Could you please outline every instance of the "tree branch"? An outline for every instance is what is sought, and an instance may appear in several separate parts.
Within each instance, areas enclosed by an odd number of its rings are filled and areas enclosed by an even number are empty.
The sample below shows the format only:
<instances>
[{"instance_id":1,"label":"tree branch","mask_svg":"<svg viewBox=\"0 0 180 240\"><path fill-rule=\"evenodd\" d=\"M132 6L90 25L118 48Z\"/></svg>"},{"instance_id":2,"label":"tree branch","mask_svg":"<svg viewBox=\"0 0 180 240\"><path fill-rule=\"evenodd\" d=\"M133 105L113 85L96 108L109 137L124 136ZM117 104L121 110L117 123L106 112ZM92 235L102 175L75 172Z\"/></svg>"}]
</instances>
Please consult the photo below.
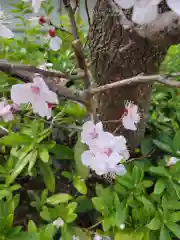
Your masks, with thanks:
<instances>
[{"instance_id":1,"label":"tree branch","mask_svg":"<svg viewBox=\"0 0 180 240\"><path fill-rule=\"evenodd\" d=\"M91 95L93 95L101 93L111 89L133 84L138 83L147 83L158 82L162 84L166 85L170 87L175 87L180 88L180 81L173 80L172 77L170 78L166 76L158 75L143 76L142 74L141 74L134 77L122 80L112 83L97 87L98 88L92 88L87 92ZM176 76L180 76L180 73L175 73L174 75ZM170 74L172 75L174 74Z\"/></svg>"},{"instance_id":2,"label":"tree branch","mask_svg":"<svg viewBox=\"0 0 180 240\"><path fill-rule=\"evenodd\" d=\"M72 44L72 46L74 50L78 63L78 67L84 70L84 84L86 89L88 89L90 86L91 85L90 82L87 65L86 66L85 58L81 41L80 40L78 33L78 29L75 20L74 15L70 2L70 0L63 0L64 5L68 13L69 18L71 23L72 33L74 37L75 41Z\"/></svg>"},{"instance_id":3,"label":"tree branch","mask_svg":"<svg viewBox=\"0 0 180 240\"><path fill-rule=\"evenodd\" d=\"M0 71L6 72L6 73L10 74L18 71L20 74L20 71L34 73L32 74L38 73L44 76L48 77L52 77L65 78L70 80L74 80L84 78L84 74L82 73L81 73L77 75L69 75L69 74L58 71L49 71L41 69L31 65L20 64L14 63L9 63L8 61L4 60L0 60Z\"/></svg>"}]
</instances>

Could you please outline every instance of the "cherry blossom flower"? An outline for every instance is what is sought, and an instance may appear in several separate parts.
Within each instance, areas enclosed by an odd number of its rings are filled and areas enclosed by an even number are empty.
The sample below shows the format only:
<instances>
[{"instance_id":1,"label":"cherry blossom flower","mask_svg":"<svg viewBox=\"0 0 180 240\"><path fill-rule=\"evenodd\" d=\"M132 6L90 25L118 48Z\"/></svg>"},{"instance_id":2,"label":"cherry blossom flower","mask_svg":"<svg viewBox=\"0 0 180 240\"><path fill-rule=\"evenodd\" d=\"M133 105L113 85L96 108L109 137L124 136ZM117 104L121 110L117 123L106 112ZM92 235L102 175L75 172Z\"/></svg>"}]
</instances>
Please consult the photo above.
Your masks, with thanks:
<instances>
[{"instance_id":1,"label":"cherry blossom flower","mask_svg":"<svg viewBox=\"0 0 180 240\"><path fill-rule=\"evenodd\" d=\"M58 51L60 49L62 42L62 41L56 34L56 30L54 29L49 29L48 33L50 37L49 46L53 51Z\"/></svg>"},{"instance_id":2,"label":"cherry blossom flower","mask_svg":"<svg viewBox=\"0 0 180 240\"><path fill-rule=\"evenodd\" d=\"M64 224L64 222L59 216L59 218L54 221L53 220L53 225L56 226L57 230L60 226L61 228Z\"/></svg>"},{"instance_id":3,"label":"cherry blossom flower","mask_svg":"<svg viewBox=\"0 0 180 240\"><path fill-rule=\"evenodd\" d=\"M175 12L176 14L180 15L180 1L178 0L166 0L167 4L171 10Z\"/></svg>"},{"instance_id":4,"label":"cherry blossom flower","mask_svg":"<svg viewBox=\"0 0 180 240\"><path fill-rule=\"evenodd\" d=\"M175 157L171 157L168 161L167 166L170 167L173 165L174 165L178 162L180 161L180 159L179 159Z\"/></svg>"},{"instance_id":5,"label":"cherry blossom flower","mask_svg":"<svg viewBox=\"0 0 180 240\"><path fill-rule=\"evenodd\" d=\"M136 125L140 120L140 112L139 114L138 109L137 105L136 105L129 101L128 100L125 104L125 107L127 111L123 116L122 119L122 123L124 127L125 128L133 131L137 130L137 126Z\"/></svg>"},{"instance_id":6,"label":"cherry blossom flower","mask_svg":"<svg viewBox=\"0 0 180 240\"><path fill-rule=\"evenodd\" d=\"M99 136L103 131L103 127L102 122L100 122L96 124L95 125L92 121L88 121L84 123L82 127L81 138L82 143L84 143L88 145L95 145L97 140Z\"/></svg>"},{"instance_id":7,"label":"cherry blossom flower","mask_svg":"<svg viewBox=\"0 0 180 240\"><path fill-rule=\"evenodd\" d=\"M2 101L1 103L0 101L0 117L3 118L4 121L6 122L10 121L14 119L14 117L11 110L12 106L7 103L6 101Z\"/></svg>"},{"instance_id":8,"label":"cherry blossom flower","mask_svg":"<svg viewBox=\"0 0 180 240\"><path fill-rule=\"evenodd\" d=\"M124 9L132 8L133 6L132 21L138 24L147 24L151 22L157 18L158 14L158 4L163 0L116 0L117 3ZM172 0L168 0L171 1L172 3ZM177 0L173 0L175 1Z\"/></svg>"},{"instance_id":9,"label":"cherry blossom flower","mask_svg":"<svg viewBox=\"0 0 180 240\"><path fill-rule=\"evenodd\" d=\"M5 38L10 39L14 37L14 33L7 27L4 25L8 23L7 19L4 13L1 8L0 6L0 37L4 37Z\"/></svg>"},{"instance_id":10,"label":"cherry blossom flower","mask_svg":"<svg viewBox=\"0 0 180 240\"><path fill-rule=\"evenodd\" d=\"M50 104L57 104L58 102L57 94L51 91L45 83L43 79L43 78L38 75L36 75L33 80L33 83L30 83L13 85L11 91L11 99L12 99L14 103L19 104L17 105L31 103L32 105L33 111L34 113L38 113L41 117L45 117L50 118L51 116L52 105Z\"/></svg>"}]
</instances>

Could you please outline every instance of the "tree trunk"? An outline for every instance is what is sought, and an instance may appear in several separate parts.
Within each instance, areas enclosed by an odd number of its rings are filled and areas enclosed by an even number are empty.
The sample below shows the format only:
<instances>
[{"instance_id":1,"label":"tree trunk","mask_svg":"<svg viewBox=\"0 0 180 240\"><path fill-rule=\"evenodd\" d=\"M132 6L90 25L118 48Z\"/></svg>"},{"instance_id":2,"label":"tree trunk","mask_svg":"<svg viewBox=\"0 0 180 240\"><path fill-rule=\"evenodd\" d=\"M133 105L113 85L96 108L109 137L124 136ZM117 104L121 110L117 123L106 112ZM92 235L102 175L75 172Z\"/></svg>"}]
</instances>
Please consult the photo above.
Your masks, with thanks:
<instances>
[{"instance_id":1,"label":"tree trunk","mask_svg":"<svg viewBox=\"0 0 180 240\"><path fill-rule=\"evenodd\" d=\"M176 43L180 40L166 28L171 26L171 30L175 29L175 24L177 24L177 16L173 15L172 19L169 19L168 27L164 24L159 27L159 21L155 30L154 25L140 26L134 25L134 28L126 28L123 21L125 14L126 17L130 15L128 11L124 14L118 5L112 0L97 0L94 10L93 17L93 21L89 33L89 43L93 77L97 86L121 80L122 79L132 77L141 73L148 74L155 74L170 44ZM138 105L141 115L141 119L138 125L137 131L132 131L124 129L123 126L118 123L108 123L104 124L105 129L112 132L119 126L117 134L122 134L127 138L129 147L133 151L136 145L140 143L144 135L146 126L148 113L151 97L152 84L136 84L110 90L104 93L98 94L98 111L100 121L119 120L124 112L124 103L126 100L131 101ZM167 12L167 6L160 6L161 13L163 11ZM179 33L179 28L177 32Z\"/></svg>"}]
</instances>

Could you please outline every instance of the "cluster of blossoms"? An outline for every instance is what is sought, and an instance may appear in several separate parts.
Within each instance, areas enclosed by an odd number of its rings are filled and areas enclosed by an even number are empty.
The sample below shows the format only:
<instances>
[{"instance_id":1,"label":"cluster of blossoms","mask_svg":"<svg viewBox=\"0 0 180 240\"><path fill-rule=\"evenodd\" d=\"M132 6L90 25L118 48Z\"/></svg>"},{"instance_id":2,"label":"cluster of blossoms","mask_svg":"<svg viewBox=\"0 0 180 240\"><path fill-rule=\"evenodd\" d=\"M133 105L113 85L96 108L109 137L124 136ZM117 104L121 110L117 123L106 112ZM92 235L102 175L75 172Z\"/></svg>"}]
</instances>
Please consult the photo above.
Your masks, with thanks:
<instances>
[{"instance_id":1,"label":"cluster of blossoms","mask_svg":"<svg viewBox=\"0 0 180 240\"><path fill-rule=\"evenodd\" d=\"M163 1L161 0L114 0L124 9L126 9L133 8L132 19L132 21L138 24L147 24L151 22L157 18L158 16L158 5ZM178 15L180 15L180 1L178 0L166 0L167 4L171 10L175 12Z\"/></svg>"},{"instance_id":2,"label":"cluster of blossoms","mask_svg":"<svg viewBox=\"0 0 180 240\"><path fill-rule=\"evenodd\" d=\"M82 162L85 166L89 167L97 173L95 174L101 175L108 174L108 173L120 175L124 175L126 172L124 165L120 162L127 160L129 157L129 153L126 144L126 139L122 136L115 136L112 134L103 130L102 122L95 124L91 121L85 122L82 128L81 139L82 143L85 143L90 149L82 153ZM137 130L137 124L140 120L140 116L137 105L136 105L131 102L127 101L125 104L125 110L123 115L121 119L123 125L126 129L134 131Z\"/></svg>"},{"instance_id":3,"label":"cluster of blossoms","mask_svg":"<svg viewBox=\"0 0 180 240\"><path fill-rule=\"evenodd\" d=\"M129 157L129 153L127 149L126 143L126 139L122 136L115 136L112 134L103 130L103 126L101 122L95 124L91 121L87 121L89 122L84 123L83 128L81 135L81 141L89 146L89 150L83 152L82 157L82 162L85 166L89 167L93 170L99 175L103 175L109 173L115 173L119 175L124 175L126 172L124 165L119 163L123 160L127 160Z\"/></svg>"}]
</instances>

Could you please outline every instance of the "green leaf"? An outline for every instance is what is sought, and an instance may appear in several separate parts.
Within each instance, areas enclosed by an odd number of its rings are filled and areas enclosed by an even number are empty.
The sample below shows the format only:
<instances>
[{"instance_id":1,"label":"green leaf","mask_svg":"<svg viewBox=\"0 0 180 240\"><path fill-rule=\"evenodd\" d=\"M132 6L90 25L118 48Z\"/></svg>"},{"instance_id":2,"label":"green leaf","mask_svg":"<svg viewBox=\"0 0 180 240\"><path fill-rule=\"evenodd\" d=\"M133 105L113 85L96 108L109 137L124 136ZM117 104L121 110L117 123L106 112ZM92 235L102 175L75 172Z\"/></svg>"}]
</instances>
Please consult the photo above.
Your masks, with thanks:
<instances>
[{"instance_id":1,"label":"green leaf","mask_svg":"<svg viewBox=\"0 0 180 240\"><path fill-rule=\"evenodd\" d=\"M99 197L95 197L91 199L93 200L92 201L94 205L94 207L95 207L97 211L102 212L104 211L105 205L104 207L103 202L101 198Z\"/></svg>"},{"instance_id":2,"label":"green leaf","mask_svg":"<svg viewBox=\"0 0 180 240\"><path fill-rule=\"evenodd\" d=\"M87 193L87 189L86 185L84 181L81 177L77 176L75 176L73 180L73 184L76 189L82 194L86 194Z\"/></svg>"},{"instance_id":3,"label":"green leaf","mask_svg":"<svg viewBox=\"0 0 180 240\"><path fill-rule=\"evenodd\" d=\"M81 104L77 103L73 103L72 101L70 102L68 102L65 107L65 109L63 109L63 112L76 118L84 118L86 116L87 112L86 107Z\"/></svg>"},{"instance_id":4,"label":"green leaf","mask_svg":"<svg viewBox=\"0 0 180 240\"><path fill-rule=\"evenodd\" d=\"M170 210L180 210L180 201L173 200L169 200L165 203L165 207Z\"/></svg>"},{"instance_id":5,"label":"green leaf","mask_svg":"<svg viewBox=\"0 0 180 240\"><path fill-rule=\"evenodd\" d=\"M107 217L105 217L102 222L102 226L105 233L106 232L111 228L113 224L111 216Z\"/></svg>"},{"instance_id":6,"label":"green leaf","mask_svg":"<svg viewBox=\"0 0 180 240\"><path fill-rule=\"evenodd\" d=\"M179 225L175 223L166 223L166 225L170 231L174 233L174 235L176 235L179 239L180 237L180 225Z\"/></svg>"},{"instance_id":7,"label":"green leaf","mask_svg":"<svg viewBox=\"0 0 180 240\"><path fill-rule=\"evenodd\" d=\"M54 154L56 159L59 160L73 160L74 158L74 154L72 149L67 146L62 145L58 144L56 144L53 148L49 149L50 152Z\"/></svg>"},{"instance_id":8,"label":"green leaf","mask_svg":"<svg viewBox=\"0 0 180 240\"><path fill-rule=\"evenodd\" d=\"M49 153L47 149L45 148L39 148L39 156L42 161L46 163L49 161Z\"/></svg>"},{"instance_id":9,"label":"green leaf","mask_svg":"<svg viewBox=\"0 0 180 240\"><path fill-rule=\"evenodd\" d=\"M32 176L32 170L36 162L38 153L37 150L34 150L33 153L31 160L29 161L28 172L29 175Z\"/></svg>"},{"instance_id":10,"label":"green leaf","mask_svg":"<svg viewBox=\"0 0 180 240\"><path fill-rule=\"evenodd\" d=\"M9 177L7 179L7 184L9 184L13 182L16 178L23 170L26 166L31 160L33 158L34 158L35 151L33 151L31 152L23 158L21 160L20 158L16 165Z\"/></svg>"},{"instance_id":11,"label":"green leaf","mask_svg":"<svg viewBox=\"0 0 180 240\"><path fill-rule=\"evenodd\" d=\"M150 152L151 154L154 148L153 144L152 139L151 137L147 137L144 139L143 140L141 144L141 151L142 155L146 156L150 154Z\"/></svg>"},{"instance_id":12,"label":"green leaf","mask_svg":"<svg viewBox=\"0 0 180 240\"><path fill-rule=\"evenodd\" d=\"M120 239L125 240L143 240L144 234L141 232L133 232L127 231L129 232L124 231L120 231L115 234L115 239L113 240L122 240Z\"/></svg>"},{"instance_id":13,"label":"green leaf","mask_svg":"<svg viewBox=\"0 0 180 240\"><path fill-rule=\"evenodd\" d=\"M56 205L62 203L66 203L73 198L72 197L72 196L68 194L62 193L58 194L56 194L48 198L47 197L46 203L52 205Z\"/></svg>"},{"instance_id":14,"label":"green leaf","mask_svg":"<svg viewBox=\"0 0 180 240\"><path fill-rule=\"evenodd\" d=\"M156 183L154 189L154 193L158 195L161 195L166 187L166 185L163 179L161 178L159 178Z\"/></svg>"},{"instance_id":15,"label":"green leaf","mask_svg":"<svg viewBox=\"0 0 180 240\"><path fill-rule=\"evenodd\" d=\"M149 169L150 173L160 176L162 176L169 177L170 175L166 168L162 166L158 166L158 167L151 166Z\"/></svg>"},{"instance_id":16,"label":"green leaf","mask_svg":"<svg viewBox=\"0 0 180 240\"><path fill-rule=\"evenodd\" d=\"M32 220L29 220L28 225L28 232L36 233L37 232L37 228L35 224Z\"/></svg>"},{"instance_id":17,"label":"green leaf","mask_svg":"<svg viewBox=\"0 0 180 240\"><path fill-rule=\"evenodd\" d=\"M41 161L38 161L40 169L40 172L48 189L50 192L54 192L55 190L55 178L53 173L49 165L48 164Z\"/></svg>"},{"instance_id":18,"label":"green leaf","mask_svg":"<svg viewBox=\"0 0 180 240\"><path fill-rule=\"evenodd\" d=\"M160 235L159 240L172 240L168 230L165 226L162 226L160 233Z\"/></svg>"},{"instance_id":19,"label":"green leaf","mask_svg":"<svg viewBox=\"0 0 180 240\"><path fill-rule=\"evenodd\" d=\"M180 148L180 131L178 131L175 135L173 139L173 145L172 143L173 147L173 149L176 153Z\"/></svg>"},{"instance_id":20,"label":"green leaf","mask_svg":"<svg viewBox=\"0 0 180 240\"><path fill-rule=\"evenodd\" d=\"M171 222L176 223L174 222L179 222L180 220L180 211L176 211L178 212L174 212L170 215L169 220Z\"/></svg>"},{"instance_id":21,"label":"green leaf","mask_svg":"<svg viewBox=\"0 0 180 240\"><path fill-rule=\"evenodd\" d=\"M144 172L143 172L142 168L140 168L135 165L133 168L132 175L133 180L135 184L139 184L142 180L144 176Z\"/></svg>"},{"instance_id":22,"label":"green leaf","mask_svg":"<svg viewBox=\"0 0 180 240\"><path fill-rule=\"evenodd\" d=\"M74 153L75 163L76 167L77 175L81 176L84 180L85 179L88 177L89 173L89 169L82 164L81 157L82 153L87 150L87 146L81 142L81 138L79 134L79 136L77 142L74 149Z\"/></svg>"},{"instance_id":23,"label":"green leaf","mask_svg":"<svg viewBox=\"0 0 180 240\"><path fill-rule=\"evenodd\" d=\"M173 151L171 147L170 145L169 147L169 145L158 140L153 140L153 142L159 149L169 153L173 153Z\"/></svg>"},{"instance_id":24,"label":"green leaf","mask_svg":"<svg viewBox=\"0 0 180 240\"><path fill-rule=\"evenodd\" d=\"M28 137L30 136L19 134L21 133L10 133L9 135L5 136L0 139L0 143L4 145L13 146L19 146L27 144L31 144L32 142L32 138Z\"/></svg>"},{"instance_id":25,"label":"green leaf","mask_svg":"<svg viewBox=\"0 0 180 240\"><path fill-rule=\"evenodd\" d=\"M91 236L89 232L88 231L84 231L80 228L76 227L72 229L73 233L73 235L79 237L80 240L82 239L83 240L91 240Z\"/></svg>"},{"instance_id":26,"label":"green leaf","mask_svg":"<svg viewBox=\"0 0 180 240\"><path fill-rule=\"evenodd\" d=\"M157 230L161 228L161 222L159 218L157 217L159 216L155 216L150 222L150 223L146 225L150 230Z\"/></svg>"}]
</instances>

